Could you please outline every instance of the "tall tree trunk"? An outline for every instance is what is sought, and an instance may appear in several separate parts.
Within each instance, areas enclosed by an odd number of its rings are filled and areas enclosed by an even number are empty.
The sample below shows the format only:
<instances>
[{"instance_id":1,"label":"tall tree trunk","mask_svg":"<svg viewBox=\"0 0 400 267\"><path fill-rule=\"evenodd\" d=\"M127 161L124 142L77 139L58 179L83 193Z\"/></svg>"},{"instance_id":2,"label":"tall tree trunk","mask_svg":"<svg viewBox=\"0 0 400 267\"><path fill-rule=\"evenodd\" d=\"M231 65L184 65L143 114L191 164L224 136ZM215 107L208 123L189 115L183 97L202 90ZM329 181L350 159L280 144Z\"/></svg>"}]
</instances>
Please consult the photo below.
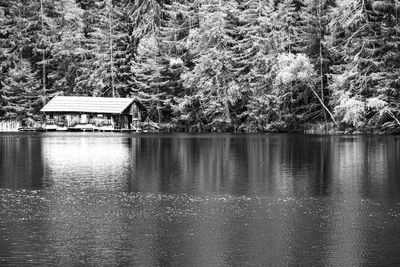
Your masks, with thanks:
<instances>
[{"instance_id":1,"label":"tall tree trunk","mask_svg":"<svg viewBox=\"0 0 400 267\"><path fill-rule=\"evenodd\" d=\"M45 48L44 46L42 53L42 90L44 104L46 101L46 73L45 54ZM40 0L41 10L41 26L42 36L44 36L44 15L43 4L43 0Z\"/></svg>"},{"instance_id":2,"label":"tall tree trunk","mask_svg":"<svg viewBox=\"0 0 400 267\"><path fill-rule=\"evenodd\" d=\"M112 30L113 26L112 11L113 11L112 0L110 0L109 5L109 39L110 55L110 59L111 77L111 83L112 95L113 99L115 97L114 78L114 69L113 64L114 66L113 57L113 41L112 36L113 32Z\"/></svg>"},{"instance_id":3,"label":"tall tree trunk","mask_svg":"<svg viewBox=\"0 0 400 267\"><path fill-rule=\"evenodd\" d=\"M157 101L157 105L156 109L157 107L158 122L159 123L161 123L161 116L162 116L160 107L159 102L160 101ZM157 86L157 95L159 95L159 89Z\"/></svg>"},{"instance_id":4,"label":"tall tree trunk","mask_svg":"<svg viewBox=\"0 0 400 267\"><path fill-rule=\"evenodd\" d=\"M228 91L226 86L223 88L225 89L224 106L227 122L229 126L232 126L232 120L230 115L229 106L228 94L227 90Z\"/></svg>"},{"instance_id":5,"label":"tall tree trunk","mask_svg":"<svg viewBox=\"0 0 400 267\"><path fill-rule=\"evenodd\" d=\"M323 107L330 116L333 122L338 126L338 124L333 115L330 111L326 106L320 97L314 89L311 89L311 90L320 102Z\"/></svg>"},{"instance_id":6,"label":"tall tree trunk","mask_svg":"<svg viewBox=\"0 0 400 267\"><path fill-rule=\"evenodd\" d=\"M228 72L224 64L222 68L222 76L220 81L218 84L220 88L219 91L224 93L223 99L224 111L226 119L226 121L230 128L232 125L232 120L230 114L229 106L228 89L228 84L226 81L226 77L228 76Z\"/></svg>"},{"instance_id":7,"label":"tall tree trunk","mask_svg":"<svg viewBox=\"0 0 400 267\"><path fill-rule=\"evenodd\" d=\"M322 16L322 3L320 2L318 2L318 11L319 29L319 33L320 37L319 44L319 48L320 68L320 90L322 103L326 102L325 101L324 90L324 84L323 61L322 41L323 35L323 31L321 18ZM325 121L327 120L326 112L325 111L324 106L323 108L323 112Z\"/></svg>"}]
</instances>

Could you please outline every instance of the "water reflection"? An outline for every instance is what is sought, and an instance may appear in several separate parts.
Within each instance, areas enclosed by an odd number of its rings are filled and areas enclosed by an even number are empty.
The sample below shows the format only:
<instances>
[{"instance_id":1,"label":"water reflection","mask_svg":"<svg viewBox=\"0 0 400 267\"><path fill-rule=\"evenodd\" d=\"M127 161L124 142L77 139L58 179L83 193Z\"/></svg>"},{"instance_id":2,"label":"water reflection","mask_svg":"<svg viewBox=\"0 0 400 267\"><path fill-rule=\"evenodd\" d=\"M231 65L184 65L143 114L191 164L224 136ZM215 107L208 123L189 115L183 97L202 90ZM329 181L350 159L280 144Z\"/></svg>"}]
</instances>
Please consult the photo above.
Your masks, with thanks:
<instances>
[{"instance_id":1,"label":"water reflection","mask_svg":"<svg viewBox=\"0 0 400 267\"><path fill-rule=\"evenodd\" d=\"M386 165L398 160L399 154L393 149L400 144L393 138L370 138L279 136L268 136L238 137L227 136L223 138L159 138L155 140L151 138L136 139L136 147L131 148L136 156L132 157L134 163L132 169L134 181L130 186L130 190L136 191L182 193L182 192L199 193L226 193L238 195L269 195L273 194L290 195L330 195L334 193L349 193L363 197L371 197L377 194L395 196L400 188L397 179L394 188L385 179L395 177L400 173L398 165L390 168Z\"/></svg>"},{"instance_id":2,"label":"water reflection","mask_svg":"<svg viewBox=\"0 0 400 267\"><path fill-rule=\"evenodd\" d=\"M399 162L400 141L395 137L367 137L260 135L241 136L227 135L210 135L196 136L186 135L142 136L134 135L50 134L42 135L10 135L1 137L0 186L4 188L36 188L57 186L66 188L70 187L139 192L210 194L311 196L343 194L360 198L370 197L389 198L396 198L400 189L400 168Z\"/></svg>"},{"instance_id":3,"label":"water reflection","mask_svg":"<svg viewBox=\"0 0 400 267\"><path fill-rule=\"evenodd\" d=\"M82 134L48 134L39 135L0 135L0 265L21 265L32 262L38 265L139 265L154 266L207 265L327 265L332 266L375 265L392 265L398 262L400 250L400 141L395 137L367 137L275 135L168 135Z\"/></svg>"},{"instance_id":4,"label":"water reflection","mask_svg":"<svg viewBox=\"0 0 400 267\"><path fill-rule=\"evenodd\" d=\"M41 188L43 179L43 163L41 158L42 150L42 139L36 135L0 135L0 188L31 188L36 189Z\"/></svg>"}]
</instances>

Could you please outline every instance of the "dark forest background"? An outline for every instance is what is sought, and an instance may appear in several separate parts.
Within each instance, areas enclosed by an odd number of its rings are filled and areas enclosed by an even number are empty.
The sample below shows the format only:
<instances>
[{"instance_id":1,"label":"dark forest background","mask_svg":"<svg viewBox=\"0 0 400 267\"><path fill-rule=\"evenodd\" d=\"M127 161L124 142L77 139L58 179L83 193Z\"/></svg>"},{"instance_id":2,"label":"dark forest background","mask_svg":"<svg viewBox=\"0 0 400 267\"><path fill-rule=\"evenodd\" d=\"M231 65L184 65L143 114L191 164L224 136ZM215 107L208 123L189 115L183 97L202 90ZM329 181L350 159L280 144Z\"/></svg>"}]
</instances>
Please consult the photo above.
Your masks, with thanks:
<instances>
[{"instance_id":1,"label":"dark forest background","mask_svg":"<svg viewBox=\"0 0 400 267\"><path fill-rule=\"evenodd\" d=\"M325 123L337 128L364 131L397 132L400 128L400 0L375 1L371 0L135 0L0 0L0 120L18 120L27 123L41 119L40 108L55 95L68 95L138 97L147 109L146 118L190 131L205 131L216 129L248 132L300 130L310 124Z\"/></svg>"}]
</instances>

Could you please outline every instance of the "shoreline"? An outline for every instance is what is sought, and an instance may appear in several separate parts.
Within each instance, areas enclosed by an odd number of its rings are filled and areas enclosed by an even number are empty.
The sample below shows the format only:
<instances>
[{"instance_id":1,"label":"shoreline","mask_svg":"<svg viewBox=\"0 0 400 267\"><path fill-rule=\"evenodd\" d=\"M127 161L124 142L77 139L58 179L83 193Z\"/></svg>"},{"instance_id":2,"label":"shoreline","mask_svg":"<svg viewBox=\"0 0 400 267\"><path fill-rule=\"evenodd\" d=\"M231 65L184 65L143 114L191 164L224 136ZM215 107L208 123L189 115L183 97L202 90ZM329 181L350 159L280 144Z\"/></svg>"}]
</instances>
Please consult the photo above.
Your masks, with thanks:
<instances>
[{"instance_id":1,"label":"shoreline","mask_svg":"<svg viewBox=\"0 0 400 267\"><path fill-rule=\"evenodd\" d=\"M201 130L192 126L183 127L169 123L163 123L159 124L161 130L157 131L145 131L142 133L189 133L193 134L214 133L224 133L247 134L293 134L316 135L396 135L400 134L400 129L391 129L385 130L377 128L375 129L362 128L358 129L350 128L340 128L331 122L323 123L317 122L319 123L309 123L301 125L295 128L288 127L284 128L274 127L274 124L270 124L264 127L264 129L256 129L249 131L247 131L239 127L236 129L224 127L210 127ZM39 126L22 126L22 123L18 121L0 121L0 133L13 132L46 132ZM56 132L75 132L73 131L67 131L53 131ZM122 132L118 130L110 131L113 132ZM84 132L93 132L91 131L81 131ZM95 132L103 132L101 131L92 131ZM121 131L124 132L130 132L128 131Z\"/></svg>"}]
</instances>

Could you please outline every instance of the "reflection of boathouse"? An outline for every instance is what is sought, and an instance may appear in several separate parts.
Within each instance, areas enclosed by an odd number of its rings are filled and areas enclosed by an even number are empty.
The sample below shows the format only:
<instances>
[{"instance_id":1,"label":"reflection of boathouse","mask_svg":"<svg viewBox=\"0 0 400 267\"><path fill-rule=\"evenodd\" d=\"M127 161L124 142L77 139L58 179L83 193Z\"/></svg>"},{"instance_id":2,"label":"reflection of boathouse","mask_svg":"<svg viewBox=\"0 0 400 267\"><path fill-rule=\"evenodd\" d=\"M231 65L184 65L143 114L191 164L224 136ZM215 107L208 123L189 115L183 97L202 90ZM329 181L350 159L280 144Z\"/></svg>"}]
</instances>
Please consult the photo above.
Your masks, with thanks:
<instances>
[{"instance_id":1,"label":"reflection of boathouse","mask_svg":"<svg viewBox=\"0 0 400 267\"><path fill-rule=\"evenodd\" d=\"M67 96L57 96L52 99L40 110L46 114L46 118L44 128L47 130L65 130L98 131L129 130L137 131L141 130L141 111L143 107L137 99L133 98L117 98L95 97Z\"/></svg>"}]
</instances>

